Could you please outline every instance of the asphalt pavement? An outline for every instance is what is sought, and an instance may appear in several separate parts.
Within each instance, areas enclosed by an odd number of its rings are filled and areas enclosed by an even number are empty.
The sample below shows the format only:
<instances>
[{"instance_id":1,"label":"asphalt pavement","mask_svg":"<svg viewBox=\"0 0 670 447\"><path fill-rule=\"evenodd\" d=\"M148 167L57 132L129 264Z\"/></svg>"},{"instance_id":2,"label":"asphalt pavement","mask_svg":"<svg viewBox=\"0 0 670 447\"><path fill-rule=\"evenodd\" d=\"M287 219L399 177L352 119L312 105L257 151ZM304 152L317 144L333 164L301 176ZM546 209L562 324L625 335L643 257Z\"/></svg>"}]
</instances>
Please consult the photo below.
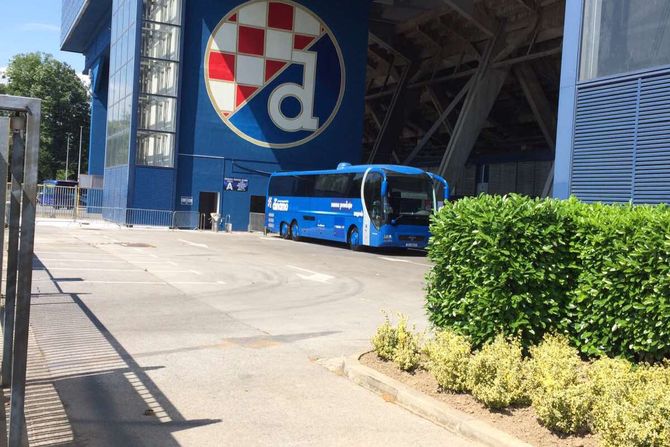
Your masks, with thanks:
<instances>
[{"instance_id":1,"label":"asphalt pavement","mask_svg":"<svg viewBox=\"0 0 670 447\"><path fill-rule=\"evenodd\" d=\"M95 446L464 446L472 444L321 367L316 361L369 350L369 339L383 319L381 311L404 312L422 330L426 325L423 296L424 278L430 263L422 253L352 252L339 245L289 241L248 233L222 234L99 227L46 221L37 225L32 328L39 352L65 410L74 440L71 445Z\"/></svg>"}]
</instances>

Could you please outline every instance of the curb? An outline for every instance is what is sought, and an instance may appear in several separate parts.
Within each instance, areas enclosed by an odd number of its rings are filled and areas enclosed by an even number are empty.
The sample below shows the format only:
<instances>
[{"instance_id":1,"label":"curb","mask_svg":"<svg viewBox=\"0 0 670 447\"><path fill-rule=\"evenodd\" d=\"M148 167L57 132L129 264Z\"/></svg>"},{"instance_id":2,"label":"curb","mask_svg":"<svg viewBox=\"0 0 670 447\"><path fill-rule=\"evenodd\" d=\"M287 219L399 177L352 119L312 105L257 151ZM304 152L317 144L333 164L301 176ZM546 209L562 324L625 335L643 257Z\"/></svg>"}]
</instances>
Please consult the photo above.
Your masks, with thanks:
<instances>
[{"instance_id":1,"label":"curb","mask_svg":"<svg viewBox=\"0 0 670 447\"><path fill-rule=\"evenodd\" d=\"M362 355L323 360L318 363L339 375L347 377L355 383L381 396L386 402L392 402L465 438L476 442L483 446L494 447L533 447L532 445L518 439L468 414L450 407L444 403L411 388L404 384L362 364L358 360Z\"/></svg>"}]
</instances>

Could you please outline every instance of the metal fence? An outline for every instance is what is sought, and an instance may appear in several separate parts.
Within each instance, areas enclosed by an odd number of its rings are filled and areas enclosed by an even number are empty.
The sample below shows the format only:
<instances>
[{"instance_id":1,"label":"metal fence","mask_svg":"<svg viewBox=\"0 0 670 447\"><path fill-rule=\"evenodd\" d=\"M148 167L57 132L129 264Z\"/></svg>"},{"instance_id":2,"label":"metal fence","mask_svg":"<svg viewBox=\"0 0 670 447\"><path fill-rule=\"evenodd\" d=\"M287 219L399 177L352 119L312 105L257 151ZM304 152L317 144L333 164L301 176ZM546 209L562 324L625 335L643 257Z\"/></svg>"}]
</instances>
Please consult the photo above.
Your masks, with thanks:
<instances>
[{"instance_id":1,"label":"metal fence","mask_svg":"<svg viewBox=\"0 0 670 447\"><path fill-rule=\"evenodd\" d=\"M62 219L76 221L105 221L124 226L137 226L160 227L189 230L206 230L211 229L212 222L210 214L188 211L175 211L133 208L116 208L103 206L103 190L48 184L38 185L36 213L37 217L45 219ZM264 213L250 213L249 231L264 231L265 217ZM222 228L225 224L225 218L221 223Z\"/></svg>"}]
</instances>

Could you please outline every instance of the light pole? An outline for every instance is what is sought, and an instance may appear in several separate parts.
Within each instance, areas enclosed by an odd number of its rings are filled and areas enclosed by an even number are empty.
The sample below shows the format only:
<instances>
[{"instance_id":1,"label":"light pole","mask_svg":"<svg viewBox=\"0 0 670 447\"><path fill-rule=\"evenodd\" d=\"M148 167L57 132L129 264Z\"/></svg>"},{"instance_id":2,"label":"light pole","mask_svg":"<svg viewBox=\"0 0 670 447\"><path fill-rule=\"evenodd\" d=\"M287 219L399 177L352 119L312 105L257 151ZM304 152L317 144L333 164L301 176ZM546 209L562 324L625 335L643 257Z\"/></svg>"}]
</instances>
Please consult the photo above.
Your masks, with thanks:
<instances>
[{"instance_id":1,"label":"light pole","mask_svg":"<svg viewBox=\"0 0 670 447\"><path fill-rule=\"evenodd\" d=\"M66 156L65 175L65 180L68 180L68 173L69 157L70 145L70 141L72 134L68 132L66 135L67 135L67 149Z\"/></svg>"},{"instance_id":2,"label":"light pole","mask_svg":"<svg viewBox=\"0 0 670 447\"><path fill-rule=\"evenodd\" d=\"M80 130L79 149L78 165L77 178L77 182L81 181L80 180L81 170L82 148L83 128L83 126L80 126Z\"/></svg>"}]
</instances>

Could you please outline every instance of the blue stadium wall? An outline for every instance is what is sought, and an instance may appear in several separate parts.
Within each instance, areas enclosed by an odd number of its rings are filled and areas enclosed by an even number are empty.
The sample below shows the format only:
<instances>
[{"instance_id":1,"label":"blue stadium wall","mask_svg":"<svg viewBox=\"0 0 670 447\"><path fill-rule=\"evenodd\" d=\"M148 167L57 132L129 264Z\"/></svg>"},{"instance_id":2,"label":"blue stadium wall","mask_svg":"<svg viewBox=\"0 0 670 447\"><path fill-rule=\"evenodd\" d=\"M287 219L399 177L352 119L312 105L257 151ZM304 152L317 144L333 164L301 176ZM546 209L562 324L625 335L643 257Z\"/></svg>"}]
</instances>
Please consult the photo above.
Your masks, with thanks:
<instances>
[{"instance_id":1,"label":"blue stadium wall","mask_svg":"<svg viewBox=\"0 0 670 447\"><path fill-rule=\"evenodd\" d=\"M210 38L221 20L245 1L189 0L185 11L181 94L176 187L174 198L175 210L198 211L199 192L220 192L220 211L223 216L230 215L234 229L239 230L247 229L251 196L265 196L269 172L286 170L332 168L342 161L356 163L360 161L362 135L367 48L369 0L346 0L335 2L328 0L299 1L310 8L330 29L339 45L344 63L344 92L339 109L330 124L315 139L291 148L272 148L260 146L241 137L224 123L208 93L206 82L206 54ZM248 179L248 192L225 191L224 182L226 178ZM240 119L256 123L269 120L261 113L249 113ZM182 198L192 198L193 205L181 205ZM317 70L329 70L328 66L322 62ZM142 194L150 193L151 188L142 188ZM263 91L270 91L275 86L269 85ZM258 96L262 106L263 96L262 91ZM316 91L316 102L321 92Z\"/></svg>"},{"instance_id":2,"label":"blue stadium wall","mask_svg":"<svg viewBox=\"0 0 670 447\"><path fill-rule=\"evenodd\" d=\"M554 196L564 199L572 195L589 202L631 203L670 203L670 55L669 38L645 39L638 43L645 49L660 45L661 49L655 63L634 66L630 69L588 77L580 76L583 29L584 22L591 23L586 17L588 4L583 0L566 0L566 18L565 25L554 186ZM638 19L643 28L670 31L670 2L644 2L630 0L630 9L623 16L624 20L642 14L642 7L657 7L655 13ZM607 55L620 58L641 53L615 47ZM610 5L625 0L609 1ZM621 66L627 65L622 58ZM657 31L658 37L665 34Z\"/></svg>"}]
</instances>

